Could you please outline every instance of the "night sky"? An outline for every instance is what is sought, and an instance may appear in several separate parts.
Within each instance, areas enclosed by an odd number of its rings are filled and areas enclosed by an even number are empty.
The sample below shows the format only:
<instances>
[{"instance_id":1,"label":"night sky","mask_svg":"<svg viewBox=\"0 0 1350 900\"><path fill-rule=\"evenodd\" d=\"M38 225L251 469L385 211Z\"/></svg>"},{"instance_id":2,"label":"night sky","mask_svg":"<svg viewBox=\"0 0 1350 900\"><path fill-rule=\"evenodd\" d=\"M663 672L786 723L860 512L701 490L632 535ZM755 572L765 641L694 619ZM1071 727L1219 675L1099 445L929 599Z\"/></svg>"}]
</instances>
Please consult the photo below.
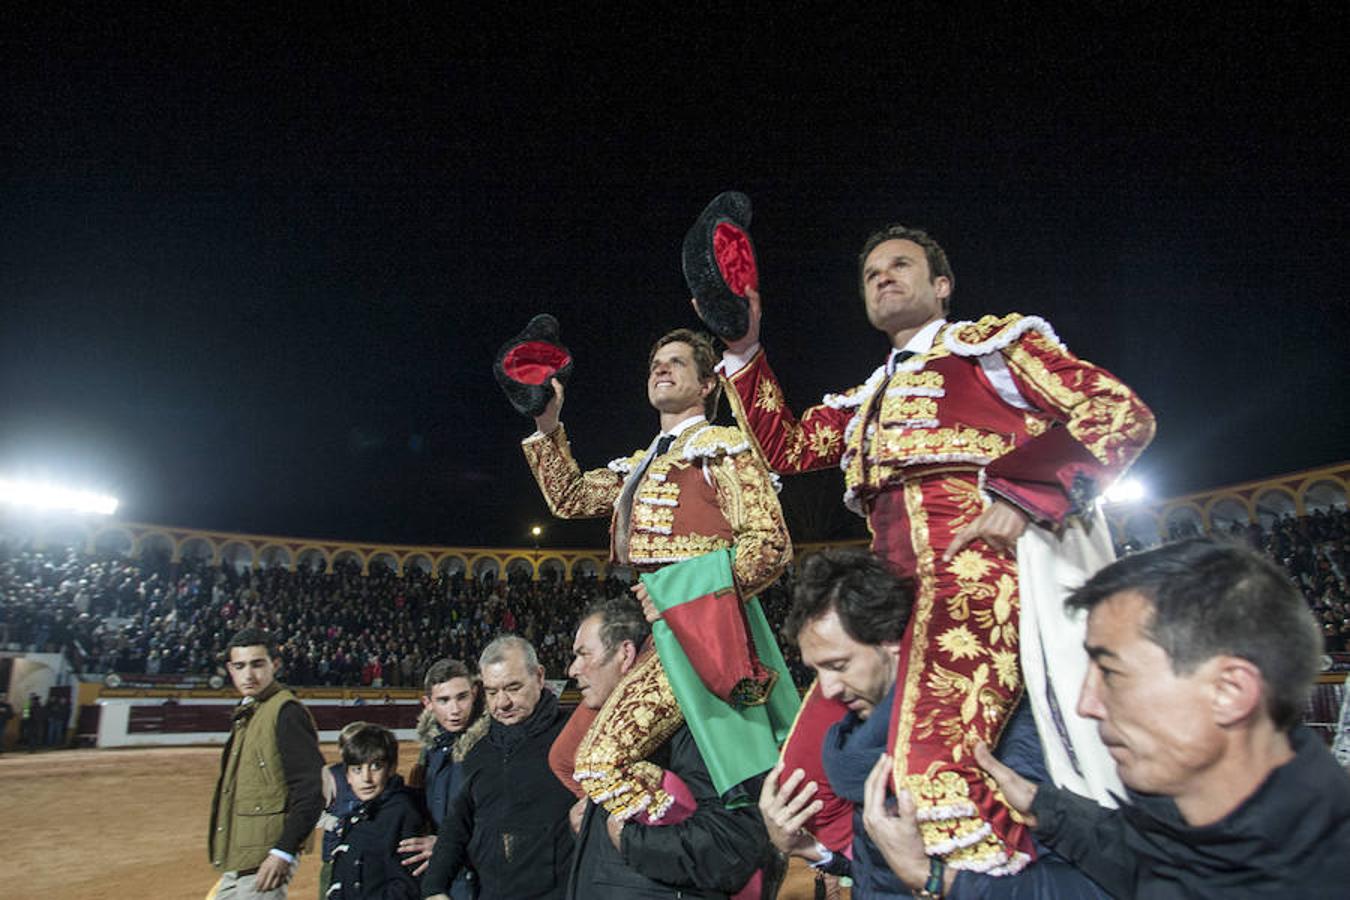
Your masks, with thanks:
<instances>
[{"instance_id":1,"label":"night sky","mask_svg":"<svg viewBox=\"0 0 1350 900\"><path fill-rule=\"evenodd\" d=\"M84 7L64 21L10 9L0 46L0 147L0 475L48 477L117 493L123 518L205 528L409 543L525 545L530 523L546 523L545 544L599 546L604 526L551 521L516 444L533 426L510 408L490 374L494 351L536 312L554 312L578 363L563 415L582 465L599 465L648 442L657 425L643 388L647 347L665 329L696 324L679 267L680 240L698 212L721 189L750 194L766 309L765 344L795 408L863 380L885 355L885 339L868 327L856 287L856 254L868 232L893 220L926 227L945 245L956 273L955 317L1015 311L1047 317L1069 348L1127 380L1157 412L1160 433L1135 470L1162 497L1350 458L1347 272L1347 15L1342 4L1227 3L1215 12L1142 2L1079 4L1072 20L1034 20L1026 7L953 13L949 4L892 4L810 20L786 16L788 5L688 4L664 19L634 5L577 3L550 14L520 3L466 14L459 4L384 4L306 16L289 10L143 16ZM837 471L790 482L785 498L804 540L854 533Z\"/></svg>"}]
</instances>

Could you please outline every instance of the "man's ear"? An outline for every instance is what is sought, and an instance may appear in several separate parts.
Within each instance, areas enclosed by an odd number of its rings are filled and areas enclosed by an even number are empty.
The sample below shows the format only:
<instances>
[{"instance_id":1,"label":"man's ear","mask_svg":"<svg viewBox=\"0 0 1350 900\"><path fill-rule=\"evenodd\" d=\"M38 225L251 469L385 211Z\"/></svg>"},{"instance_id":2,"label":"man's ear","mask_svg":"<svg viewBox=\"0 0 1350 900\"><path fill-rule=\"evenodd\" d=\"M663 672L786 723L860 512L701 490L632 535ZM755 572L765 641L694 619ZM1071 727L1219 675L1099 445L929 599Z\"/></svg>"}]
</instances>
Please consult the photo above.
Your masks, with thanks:
<instances>
[{"instance_id":1,"label":"man's ear","mask_svg":"<svg viewBox=\"0 0 1350 900\"><path fill-rule=\"evenodd\" d=\"M1210 662L1215 667L1212 676L1213 695L1212 704L1216 725L1227 726L1238 724L1247 719L1265 714L1264 700L1265 684L1260 671L1251 661L1235 656L1221 656Z\"/></svg>"},{"instance_id":2,"label":"man's ear","mask_svg":"<svg viewBox=\"0 0 1350 900\"><path fill-rule=\"evenodd\" d=\"M638 653L636 645L630 640L625 640L621 645L620 650L623 661L621 671L625 674L631 670L635 663Z\"/></svg>"},{"instance_id":3,"label":"man's ear","mask_svg":"<svg viewBox=\"0 0 1350 900\"><path fill-rule=\"evenodd\" d=\"M952 290L952 280L946 276L938 276L931 280L934 291L936 297L945 301L950 297Z\"/></svg>"},{"instance_id":4,"label":"man's ear","mask_svg":"<svg viewBox=\"0 0 1350 900\"><path fill-rule=\"evenodd\" d=\"M901 642L897 640L882 641L878 644L879 650L898 662L901 646Z\"/></svg>"}]
</instances>

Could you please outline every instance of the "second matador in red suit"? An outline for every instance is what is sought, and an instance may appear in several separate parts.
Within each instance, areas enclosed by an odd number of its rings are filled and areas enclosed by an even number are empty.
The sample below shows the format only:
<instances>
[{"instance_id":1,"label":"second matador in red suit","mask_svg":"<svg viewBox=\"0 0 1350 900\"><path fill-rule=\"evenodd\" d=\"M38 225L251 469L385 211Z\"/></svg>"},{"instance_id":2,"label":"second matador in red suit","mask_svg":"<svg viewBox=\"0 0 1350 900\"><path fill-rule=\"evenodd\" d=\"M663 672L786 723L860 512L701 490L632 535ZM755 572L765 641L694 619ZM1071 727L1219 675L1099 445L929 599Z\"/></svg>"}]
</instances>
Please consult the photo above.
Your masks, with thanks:
<instances>
[{"instance_id":1,"label":"second matador in red suit","mask_svg":"<svg viewBox=\"0 0 1350 900\"><path fill-rule=\"evenodd\" d=\"M783 474L840 466L845 476L844 503L868 519L874 552L917 580L914 610L902 644L889 743L896 759L895 784L913 795L927 852L945 857L949 866L997 874L1018 871L1034 854L1029 834L975 765L970 748L977 739L994 746L1023 689L1018 653L1019 597L1015 546L1028 521L1054 528L1091 503L1141 452L1154 435L1154 416L1133 392L1108 372L1073 356L1043 319L1015 314L950 324L945 318L954 280L943 249L923 231L893 225L869 238L862 253L862 291L870 323L890 337L893 351L862 385L826 397L799 417L794 416L759 344L759 297L751 293L751 328L744 338L729 342L723 365L769 466Z\"/></svg>"}]
</instances>

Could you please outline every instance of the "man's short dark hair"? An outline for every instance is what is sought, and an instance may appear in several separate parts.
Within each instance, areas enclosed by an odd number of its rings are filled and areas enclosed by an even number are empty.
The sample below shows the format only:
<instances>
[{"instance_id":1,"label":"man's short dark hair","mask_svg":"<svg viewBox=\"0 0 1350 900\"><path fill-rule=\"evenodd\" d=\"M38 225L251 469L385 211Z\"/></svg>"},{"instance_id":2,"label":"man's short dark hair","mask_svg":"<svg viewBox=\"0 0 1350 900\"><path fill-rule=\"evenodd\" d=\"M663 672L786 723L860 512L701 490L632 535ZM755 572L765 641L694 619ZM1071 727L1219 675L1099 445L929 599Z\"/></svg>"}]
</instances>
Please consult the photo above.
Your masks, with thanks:
<instances>
[{"instance_id":1,"label":"man's short dark hair","mask_svg":"<svg viewBox=\"0 0 1350 900\"><path fill-rule=\"evenodd\" d=\"M709 422L714 420L718 409L722 388L715 368L721 360L721 356L711 338L706 334L685 328L681 328L669 332L656 340L649 354L649 366L659 350L667 344L675 342L684 342L691 347L700 385L710 380L714 382L713 390L704 398L705 416Z\"/></svg>"},{"instance_id":2,"label":"man's short dark hair","mask_svg":"<svg viewBox=\"0 0 1350 900\"><path fill-rule=\"evenodd\" d=\"M350 735L341 751L344 766L358 766L370 763L384 762L386 769L393 771L398 766L398 741L392 731L378 724L368 723Z\"/></svg>"},{"instance_id":3,"label":"man's short dark hair","mask_svg":"<svg viewBox=\"0 0 1350 900\"><path fill-rule=\"evenodd\" d=\"M1234 655L1250 661L1260 670L1266 686L1266 707L1275 725L1283 730L1293 727L1299 719L1318 669L1322 643L1321 633L1301 594L1282 571L1268 559L1238 544L1203 538L1174 543L1122 559L1101 570L1066 600L1067 608L1089 612L1115 594L1130 592L1142 595L1154 607L1144 634L1167 653L1174 673L1185 676L1216 655Z\"/></svg>"},{"instance_id":4,"label":"man's short dark hair","mask_svg":"<svg viewBox=\"0 0 1350 900\"><path fill-rule=\"evenodd\" d=\"M650 633L650 627L646 620L639 603L630 596L613 598L601 597L591 602L585 611L582 620L597 616L601 617L599 635L607 659L625 641L631 641L639 650Z\"/></svg>"},{"instance_id":5,"label":"man's short dark hair","mask_svg":"<svg viewBox=\"0 0 1350 900\"><path fill-rule=\"evenodd\" d=\"M865 294L862 271L871 252L882 243L892 240L907 240L916 243L924 250L930 274L930 284L938 277L947 277L952 288L947 297L943 299L943 315L949 314L951 298L954 293L955 278L945 252L935 239L924 230L899 224L891 224L872 233L866 240L859 256L860 290Z\"/></svg>"},{"instance_id":6,"label":"man's short dark hair","mask_svg":"<svg viewBox=\"0 0 1350 900\"><path fill-rule=\"evenodd\" d=\"M231 650L238 647L265 646L269 659L275 659L279 657L277 645L271 635L264 630L252 627L248 627L236 632L227 643L225 650L226 659L228 660Z\"/></svg>"},{"instance_id":7,"label":"man's short dark hair","mask_svg":"<svg viewBox=\"0 0 1350 900\"><path fill-rule=\"evenodd\" d=\"M476 676L465 662L449 658L443 658L432 664L427 671L424 680L424 695L429 697L434 686L444 683L456 678L467 678L471 684L476 682Z\"/></svg>"},{"instance_id":8,"label":"man's short dark hair","mask_svg":"<svg viewBox=\"0 0 1350 900\"><path fill-rule=\"evenodd\" d=\"M869 551L853 549L827 549L807 556L800 565L793 593L793 601L782 630L784 637L795 644L805 625L835 610L846 633L854 640L868 646L901 639L909 618L913 600L912 581L898 577L889 566Z\"/></svg>"}]
</instances>

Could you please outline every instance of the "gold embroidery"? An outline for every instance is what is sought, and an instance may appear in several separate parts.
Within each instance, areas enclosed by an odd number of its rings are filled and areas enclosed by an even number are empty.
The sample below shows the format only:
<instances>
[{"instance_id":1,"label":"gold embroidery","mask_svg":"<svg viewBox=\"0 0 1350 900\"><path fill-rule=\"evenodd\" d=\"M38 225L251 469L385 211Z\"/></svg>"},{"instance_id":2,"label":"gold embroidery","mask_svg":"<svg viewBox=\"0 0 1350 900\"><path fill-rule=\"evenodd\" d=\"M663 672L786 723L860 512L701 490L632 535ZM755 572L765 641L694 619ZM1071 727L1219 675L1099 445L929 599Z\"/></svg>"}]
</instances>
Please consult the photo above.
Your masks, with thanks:
<instances>
[{"instance_id":1,"label":"gold embroidery","mask_svg":"<svg viewBox=\"0 0 1350 900\"><path fill-rule=\"evenodd\" d=\"M611 814L625 819L643 809L656 819L669 808L672 799L661 787L662 771L644 760L684 723L678 704L657 656L652 652L645 661L641 661L621 680L600 711L578 747L575 776L595 802L602 804Z\"/></svg>"},{"instance_id":2,"label":"gold embroidery","mask_svg":"<svg viewBox=\"0 0 1350 900\"><path fill-rule=\"evenodd\" d=\"M832 426L826 425L814 430L809 436L810 448L815 455L821 457L828 457L832 455L840 444L841 436L838 430Z\"/></svg>"},{"instance_id":3,"label":"gold embroidery","mask_svg":"<svg viewBox=\"0 0 1350 900\"><path fill-rule=\"evenodd\" d=\"M951 518L949 528L954 532L975 519L984 510L984 500L980 493L977 482L968 478L946 478L941 483L948 500L958 508L959 512Z\"/></svg>"},{"instance_id":4,"label":"gold embroidery","mask_svg":"<svg viewBox=\"0 0 1350 900\"><path fill-rule=\"evenodd\" d=\"M713 478L719 505L733 532L737 549L733 566L735 579L743 598L747 599L777 578L791 558L791 539L766 466L751 453L718 459L708 470Z\"/></svg>"},{"instance_id":5,"label":"gold embroidery","mask_svg":"<svg viewBox=\"0 0 1350 900\"><path fill-rule=\"evenodd\" d=\"M1024 427L1030 437L1036 437L1048 430L1049 423L1037 414L1029 411L1024 413Z\"/></svg>"},{"instance_id":6,"label":"gold embroidery","mask_svg":"<svg viewBox=\"0 0 1350 900\"><path fill-rule=\"evenodd\" d=\"M958 773L948 770L904 777L904 785L921 811L918 826L928 854L943 856L950 868L988 872L996 870L1008 874L1018 871L1030 860L1019 852L1010 859L1004 845L977 813L974 803L970 800L969 785Z\"/></svg>"},{"instance_id":7,"label":"gold embroidery","mask_svg":"<svg viewBox=\"0 0 1350 900\"><path fill-rule=\"evenodd\" d=\"M761 380L758 385L756 393L755 407L769 413L775 413L783 408L783 400L780 390L775 382L768 380Z\"/></svg>"},{"instance_id":8,"label":"gold embroidery","mask_svg":"<svg viewBox=\"0 0 1350 900\"><path fill-rule=\"evenodd\" d=\"M1065 378L1050 370L1044 361L1029 348L1045 353L1061 354L1072 360L1072 356L1052 345L1041 335L1031 332L1011 347L1007 355L1008 363L1048 398L1067 419L1066 428L1100 462L1107 465L1120 465L1130 462L1152 438L1155 428L1154 418L1133 391L1101 370L1093 368L1070 371Z\"/></svg>"},{"instance_id":9,"label":"gold embroidery","mask_svg":"<svg viewBox=\"0 0 1350 900\"><path fill-rule=\"evenodd\" d=\"M552 513L563 518L585 518L609 515L622 488L623 480L619 474L608 469L595 469L582 474L574 459L563 426L559 426L553 433L526 439L521 446Z\"/></svg>"},{"instance_id":10,"label":"gold embroidery","mask_svg":"<svg viewBox=\"0 0 1350 900\"><path fill-rule=\"evenodd\" d=\"M784 455L789 466L795 467L800 463L804 442L804 434L800 428L794 428L788 431L784 446Z\"/></svg>"},{"instance_id":11,"label":"gold embroidery","mask_svg":"<svg viewBox=\"0 0 1350 900\"><path fill-rule=\"evenodd\" d=\"M934 370L924 370L915 372L896 372L890 383L890 387L922 388L932 390L939 390L944 388L945 382L944 376L939 372Z\"/></svg>"},{"instance_id":12,"label":"gold embroidery","mask_svg":"<svg viewBox=\"0 0 1350 900\"><path fill-rule=\"evenodd\" d=\"M994 589L994 601L990 607L976 609L972 614L975 623L988 631L990 644L1002 643L1008 646L1016 646L1017 638L1017 623L1011 619L1015 607L1016 583L1012 576L1005 574L1000 575ZM970 593L987 596L990 592L987 585L980 585L983 590L977 592L974 585L970 587Z\"/></svg>"},{"instance_id":13,"label":"gold embroidery","mask_svg":"<svg viewBox=\"0 0 1350 900\"><path fill-rule=\"evenodd\" d=\"M1010 692L1016 690L1020 685L1020 671L1017 652L1010 650L1002 649L992 651L993 664L1000 685Z\"/></svg>"},{"instance_id":14,"label":"gold embroidery","mask_svg":"<svg viewBox=\"0 0 1350 900\"><path fill-rule=\"evenodd\" d=\"M938 637L938 647L954 660L973 659L983 654L984 650L973 633L963 625L949 629Z\"/></svg>"},{"instance_id":15,"label":"gold embroidery","mask_svg":"<svg viewBox=\"0 0 1350 900\"><path fill-rule=\"evenodd\" d=\"M936 462L951 458L982 462L988 462L1011 451L1015 446L1012 437L1003 434L986 432L970 427L946 427L931 429L899 429L892 426L879 429L876 452L877 462L903 465L913 462Z\"/></svg>"},{"instance_id":16,"label":"gold embroidery","mask_svg":"<svg viewBox=\"0 0 1350 900\"><path fill-rule=\"evenodd\" d=\"M960 581L980 581L986 576L992 567L992 562L984 558L978 551L967 549L961 551L954 557L949 565L951 571Z\"/></svg>"},{"instance_id":17,"label":"gold embroidery","mask_svg":"<svg viewBox=\"0 0 1350 900\"><path fill-rule=\"evenodd\" d=\"M900 687L901 707L896 738L893 779L898 789L906 772L907 759L910 753L912 732L915 724L915 707L920 694L920 685L928 640L927 629L932 617L936 591L935 556L930 540L927 515L921 486L915 482L903 485L905 507L909 518L912 544L916 558L916 571L915 576L917 591L912 611L910 649L908 658L902 661L905 668L905 683Z\"/></svg>"},{"instance_id":18,"label":"gold embroidery","mask_svg":"<svg viewBox=\"0 0 1350 900\"><path fill-rule=\"evenodd\" d=\"M631 520L632 539L636 539L637 534L642 531L669 532L674 522L675 512L673 507L638 503L634 503ZM630 555L634 548L630 539Z\"/></svg>"},{"instance_id":19,"label":"gold embroidery","mask_svg":"<svg viewBox=\"0 0 1350 900\"><path fill-rule=\"evenodd\" d=\"M916 396L893 397L888 395L883 401L881 416L881 422L888 425L898 421L905 421L918 419L935 420L938 414L938 404L935 398Z\"/></svg>"},{"instance_id":20,"label":"gold embroidery","mask_svg":"<svg viewBox=\"0 0 1350 900\"><path fill-rule=\"evenodd\" d=\"M634 565L658 565L690 558L730 547L732 543L715 535L686 534L676 535L633 531L630 542L630 559Z\"/></svg>"}]
</instances>

